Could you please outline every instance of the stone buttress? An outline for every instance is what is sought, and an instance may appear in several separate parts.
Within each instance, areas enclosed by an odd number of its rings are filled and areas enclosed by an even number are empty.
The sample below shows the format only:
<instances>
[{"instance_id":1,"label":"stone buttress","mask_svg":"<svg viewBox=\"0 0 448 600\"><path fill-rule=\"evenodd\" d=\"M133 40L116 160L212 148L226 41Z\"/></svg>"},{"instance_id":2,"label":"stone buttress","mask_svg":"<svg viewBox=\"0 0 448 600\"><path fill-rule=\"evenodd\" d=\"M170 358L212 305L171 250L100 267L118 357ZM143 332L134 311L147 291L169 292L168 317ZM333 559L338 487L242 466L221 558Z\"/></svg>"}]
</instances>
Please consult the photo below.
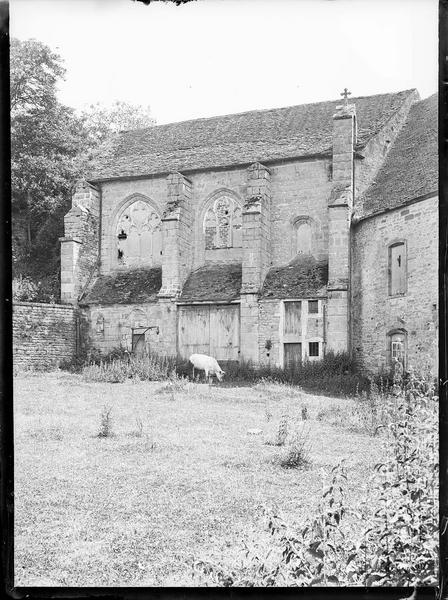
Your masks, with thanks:
<instances>
[{"instance_id":1,"label":"stone buttress","mask_svg":"<svg viewBox=\"0 0 448 600\"><path fill-rule=\"evenodd\" d=\"M329 264L327 318L327 350L337 351L349 351L349 308L348 304L350 275L350 227L353 204L354 186L354 146L356 142L356 121L355 106L346 104L338 107L333 117L333 186L330 197L328 207L329 241Z\"/></svg>"},{"instance_id":2,"label":"stone buttress","mask_svg":"<svg viewBox=\"0 0 448 600\"><path fill-rule=\"evenodd\" d=\"M167 203L162 218L162 286L158 295L158 303L162 312L162 319L164 323L165 343L167 354L175 355L177 351L177 308L175 303L180 294L184 283L191 270L193 252L191 231L193 226L193 216L191 207L192 199L192 183L180 173L170 173L167 178Z\"/></svg>"},{"instance_id":3,"label":"stone buttress","mask_svg":"<svg viewBox=\"0 0 448 600\"><path fill-rule=\"evenodd\" d=\"M76 305L80 296L93 277L98 267L98 232L100 205L100 191L94 186L82 179L77 182L72 199L72 207L64 218L64 230L65 236L60 238L61 248L61 303Z\"/></svg>"},{"instance_id":4,"label":"stone buttress","mask_svg":"<svg viewBox=\"0 0 448 600\"><path fill-rule=\"evenodd\" d=\"M242 279L240 312L241 324L241 359L250 360L257 364L259 360L259 342L258 338L259 318L259 309L258 302L260 290L270 265L270 257L271 253L270 244L271 194L271 178L269 170L260 163L256 163L247 168L247 193L242 218L242 241L243 245L242 266Z\"/></svg>"}]
</instances>

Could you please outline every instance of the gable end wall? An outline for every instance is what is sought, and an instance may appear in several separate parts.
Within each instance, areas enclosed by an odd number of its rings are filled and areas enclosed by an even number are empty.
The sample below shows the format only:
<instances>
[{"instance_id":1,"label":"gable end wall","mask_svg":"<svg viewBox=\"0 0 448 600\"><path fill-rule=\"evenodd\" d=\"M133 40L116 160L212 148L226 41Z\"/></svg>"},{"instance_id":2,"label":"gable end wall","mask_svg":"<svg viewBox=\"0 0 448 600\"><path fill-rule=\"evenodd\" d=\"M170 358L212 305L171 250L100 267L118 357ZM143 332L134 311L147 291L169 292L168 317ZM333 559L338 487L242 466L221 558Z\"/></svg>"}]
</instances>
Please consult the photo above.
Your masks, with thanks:
<instances>
[{"instance_id":1,"label":"gable end wall","mask_svg":"<svg viewBox=\"0 0 448 600\"><path fill-rule=\"evenodd\" d=\"M408 364L418 370L430 365L436 373L437 367L438 238L438 199L434 197L362 221L353 229L352 244L352 299L351 308L352 330L352 345L354 356L365 370L373 372L388 367L389 356L388 352L387 333L395 329L406 329L408 337ZM398 240L405 240L407 247L407 294L393 297L388 295L388 246Z\"/></svg>"}]
</instances>

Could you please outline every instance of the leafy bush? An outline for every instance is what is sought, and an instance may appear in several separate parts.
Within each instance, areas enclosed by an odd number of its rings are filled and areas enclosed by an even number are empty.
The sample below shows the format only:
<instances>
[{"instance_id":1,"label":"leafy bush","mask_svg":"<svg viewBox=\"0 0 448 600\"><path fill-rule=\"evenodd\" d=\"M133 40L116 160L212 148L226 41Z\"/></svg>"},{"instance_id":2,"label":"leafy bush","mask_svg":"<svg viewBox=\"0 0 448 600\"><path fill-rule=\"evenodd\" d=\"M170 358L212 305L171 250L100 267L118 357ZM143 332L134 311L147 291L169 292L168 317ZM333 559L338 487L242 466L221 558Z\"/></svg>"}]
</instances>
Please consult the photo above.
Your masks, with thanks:
<instances>
[{"instance_id":1,"label":"leafy bush","mask_svg":"<svg viewBox=\"0 0 448 600\"><path fill-rule=\"evenodd\" d=\"M315 586L341 585L364 586L433 586L437 584L438 545L438 457L437 445L438 401L432 382L411 373L395 399L388 398L393 410L387 411L385 462L377 465L369 480L368 490L355 506L347 503L349 476L344 461L332 469L330 483L324 485L314 516L299 525L289 525L274 515L268 515L268 529L271 535L271 542L268 548L245 549L245 556L239 564L229 567L213 564L207 561L196 561L193 565L194 573L219 586Z\"/></svg>"},{"instance_id":2,"label":"leafy bush","mask_svg":"<svg viewBox=\"0 0 448 600\"><path fill-rule=\"evenodd\" d=\"M45 282L33 280L31 277L20 274L12 280L12 289L13 301L20 302L31 302L56 303L57 299L57 295L48 291Z\"/></svg>"}]
</instances>

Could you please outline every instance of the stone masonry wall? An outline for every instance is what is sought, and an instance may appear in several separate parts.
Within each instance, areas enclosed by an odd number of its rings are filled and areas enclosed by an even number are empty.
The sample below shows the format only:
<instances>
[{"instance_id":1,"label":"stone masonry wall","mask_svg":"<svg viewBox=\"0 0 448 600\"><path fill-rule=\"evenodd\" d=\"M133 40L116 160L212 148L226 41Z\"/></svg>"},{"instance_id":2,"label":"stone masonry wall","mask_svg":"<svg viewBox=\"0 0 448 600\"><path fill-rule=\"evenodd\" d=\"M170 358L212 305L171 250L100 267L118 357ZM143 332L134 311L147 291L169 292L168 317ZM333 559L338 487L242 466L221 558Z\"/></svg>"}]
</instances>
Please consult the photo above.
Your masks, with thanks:
<instances>
[{"instance_id":1,"label":"stone masonry wall","mask_svg":"<svg viewBox=\"0 0 448 600\"><path fill-rule=\"evenodd\" d=\"M260 363L271 367L280 366L280 356L282 349L280 335L280 301L276 299L274 300L264 300L259 302L259 357ZM266 345L271 346L269 349Z\"/></svg>"},{"instance_id":2,"label":"stone masonry wall","mask_svg":"<svg viewBox=\"0 0 448 600\"><path fill-rule=\"evenodd\" d=\"M331 159L293 161L293 162L268 166L271 176L272 203L271 214L272 255L271 260L272 266L288 263L294 256L293 246L294 232L293 222L297 217L306 216L312 218L313 230L313 252L318 260L325 260L328 254L328 200L332 187L330 171ZM193 238L193 270L208 262L233 263L241 258L242 253L241 249L218 249L206 252L202 220L204 215L204 209L210 197L219 190L230 190L242 207L247 194L247 168L236 168L206 172L184 173L191 182L192 195L191 200L193 223L191 231ZM103 216L101 242L101 273L108 273L112 268L111 258L116 246L113 227L117 209L131 194L139 193L148 197L161 215L168 201L168 192L166 176L159 176L140 180L107 182L102 184L102 208Z\"/></svg>"},{"instance_id":3,"label":"stone masonry wall","mask_svg":"<svg viewBox=\"0 0 448 600\"><path fill-rule=\"evenodd\" d=\"M163 355L176 355L177 315L176 305L168 298L155 303L123 305L119 304L103 306L92 306L86 311L91 323L90 332L89 346L97 349L104 353L121 346L131 351L132 347L132 327L138 327L159 326L159 331L158 335L155 329L148 330L145 334L145 340L150 351ZM98 325L102 322L102 331L98 331Z\"/></svg>"},{"instance_id":4,"label":"stone masonry wall","mask_svg":"<svg viewBox=\"0 0 448 600\"><path fill-rule=\"evenodd\" d=\"M271 226L272 244L271 262L275 266L285 264L295 257L295 247L293 222L299 217L306 216L311 218L313 234L312 247L313 253L317 260L325 260L328 256L328 208L327 204L332 186L330 171L331 159L298 161L276 165L268 165L271 176L272 203L271 208Z\"/></svg>"},{"instance_id":5,"label":"stone masonry wall","mask_svg":"<svg viewBox=\"0 0 448 600\"><path fill-rule=\"evenodd\" d=\"M13 304L13 358L15 367L44 369L55 367L63 360L71 360L76 354L76 309L72 306L50 304L21 302Z\"/></svg>"},{"instance_id":6,"label":"stone masonry wall","mask_svg":"<svg viewBox=\"0 0 448 600\"><path fill-rule=\"evenodd\" d=\"M354 355L366 370L373 371L388 367L390 360L388 344L388 332L401 328L407 332L408 364L417 370L429 364L437 371L437 346L438 268L438 198L426 199L362 221L354 228L352 253L353 259L351 316L353 324L352 343ZM397 241L405 241L407 246L407 293L402 296L388 296L388 246Z\"/></svg>"}]
</instances>

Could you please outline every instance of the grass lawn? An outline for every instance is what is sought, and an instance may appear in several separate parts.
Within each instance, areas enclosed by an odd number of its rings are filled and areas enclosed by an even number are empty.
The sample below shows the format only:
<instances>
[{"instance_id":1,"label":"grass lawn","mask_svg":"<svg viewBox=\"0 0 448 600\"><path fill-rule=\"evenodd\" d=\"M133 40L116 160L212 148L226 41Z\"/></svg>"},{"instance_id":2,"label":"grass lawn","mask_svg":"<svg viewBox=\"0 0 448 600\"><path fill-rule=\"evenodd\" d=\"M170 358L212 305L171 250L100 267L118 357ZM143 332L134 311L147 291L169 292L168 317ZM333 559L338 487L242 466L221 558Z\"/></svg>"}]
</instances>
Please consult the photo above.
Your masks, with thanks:
<instances>
[{"instance_id":1,"label":"grass lawn","mask_svg":"<svg viewBox=\"0 0 448 600\"><path fill-rule=\"evenodd\" d=\"M276 384L236 387L190 383L172 390L167 383L86 383L79 375L57 372L49 374L21 374L15 380L15 586L192 586L191 558L227 563L237 557L243 542L257 541L265 534L263 511L271 508L290 522L303 520L314 509L322 486L322 472L328 473L342 458L346 458L353 501L366 484L367 475L383 454L381 439L354 432L315 418L324 406L343 405L345 411L353 401L306 394L295 388ZM281 448L264 443L274 434L282 414L288 414L290 422L301 419L302 406L307 406L310 441L310 465L297 469L284 469L280 464ZM104 404L111 407L113 437L97 438ZM261 429L259 436L248 433L248 429Z\"/></svg>"}]
</instances>

